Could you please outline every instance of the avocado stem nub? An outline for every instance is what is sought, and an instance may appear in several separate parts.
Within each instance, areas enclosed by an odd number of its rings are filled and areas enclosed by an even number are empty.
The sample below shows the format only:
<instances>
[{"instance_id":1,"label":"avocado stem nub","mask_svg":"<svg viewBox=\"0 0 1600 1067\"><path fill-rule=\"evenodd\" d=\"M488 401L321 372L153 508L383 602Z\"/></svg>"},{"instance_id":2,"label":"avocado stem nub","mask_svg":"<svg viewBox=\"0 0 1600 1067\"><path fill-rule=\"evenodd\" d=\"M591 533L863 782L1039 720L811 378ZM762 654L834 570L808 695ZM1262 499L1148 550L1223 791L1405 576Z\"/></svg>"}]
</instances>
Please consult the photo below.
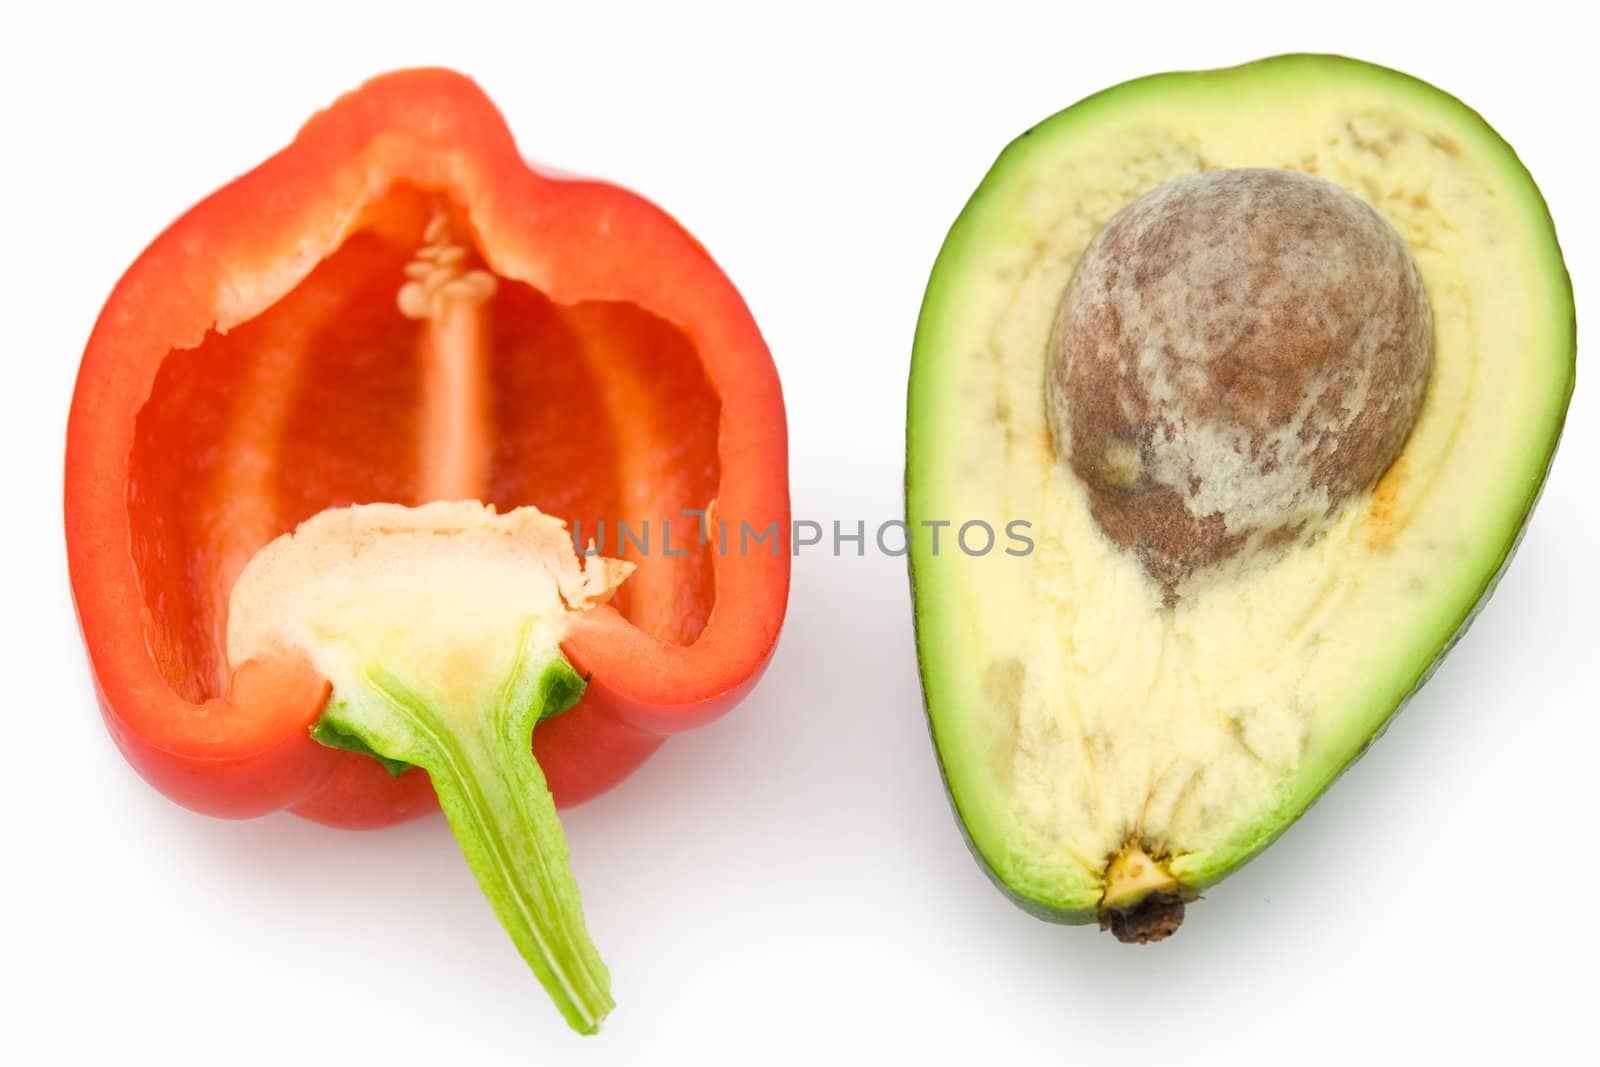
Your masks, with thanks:
<instances>
[{"instance_id":1,"label":"avocado stem nub","mask_svg":"<svg viewBox=\"0 0 1600 1067\"><path fill-rule=\"evenodd\" d=\"M1163 863L1151 857L1139 843L1130 840L1108 865L1100 908L1100 926L1125 943L1147 943L1164 939L1179 928L1184 917L1184 901L1177 882Z\"/></svg>"}]
</instances>

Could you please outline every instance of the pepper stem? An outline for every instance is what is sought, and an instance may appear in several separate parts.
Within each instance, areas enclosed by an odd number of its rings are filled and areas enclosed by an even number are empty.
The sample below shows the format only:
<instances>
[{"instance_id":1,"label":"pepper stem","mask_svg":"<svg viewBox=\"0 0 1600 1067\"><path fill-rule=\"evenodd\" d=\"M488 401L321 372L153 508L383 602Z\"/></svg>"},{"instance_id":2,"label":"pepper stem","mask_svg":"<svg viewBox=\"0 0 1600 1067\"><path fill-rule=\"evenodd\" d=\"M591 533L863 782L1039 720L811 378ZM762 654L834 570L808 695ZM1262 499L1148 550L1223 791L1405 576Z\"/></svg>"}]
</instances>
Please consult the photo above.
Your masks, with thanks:
<instances>
[{"instance_id":1,"label":"pepper stem","mask_svg":"<svg viewBox=\"0 0 1600 1067\"><path fill-rule=\"evenodd\" d=\"M568 849L545 778L531 751L531 735L538 721L572 706L586 685L557 649L524 641L508 678L488 700L463 701L387 666L369 666L355 692L335 693L318 726L360 742L378 756L419 766L428 773L449 823L482 890L520 952L574 1030L593 1034L614 1004L609 989L609 974L586 933L578 891L568 863Z\"/></svg>"}]
</instances>

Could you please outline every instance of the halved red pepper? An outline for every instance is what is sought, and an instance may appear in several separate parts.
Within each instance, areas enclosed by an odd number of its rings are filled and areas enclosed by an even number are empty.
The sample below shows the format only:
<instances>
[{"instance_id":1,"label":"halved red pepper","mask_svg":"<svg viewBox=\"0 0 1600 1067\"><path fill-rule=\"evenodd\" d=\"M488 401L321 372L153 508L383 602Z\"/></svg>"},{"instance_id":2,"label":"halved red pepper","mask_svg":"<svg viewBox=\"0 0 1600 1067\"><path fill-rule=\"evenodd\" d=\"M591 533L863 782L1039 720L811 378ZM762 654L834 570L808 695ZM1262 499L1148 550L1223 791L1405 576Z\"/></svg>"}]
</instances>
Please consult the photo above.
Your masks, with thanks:
<instances>
[{"instance_id":1,"label":"halved red pepper","mask_svg":"<svg viewBox=\"0 0 1600 1067\"><path fill-rule=\"evenodd\" d=\"M477 266L498 281L479 321L478 404L455 412L454 449L469 448L478 497L503 511L529 504L574 522L586 538L607 526L673 523L670 553L624 545L638 569L610 603L589 609L567 630L561 648L590 684L577 707L538 726L532 747L558 801L570 804L598 794L631 773L669 734L703 724L735 704L753 685L774 648L787 602L789 510L784 409L774 365L746 305L703 248L661 210L630 192L598 182L547 178L524 164L499 113L472 81L446 70L414 70L377 78L310 120L290 146L190 210L142 253L112 292L85 350L71 410L66 455L66 528L73 593L107 725L132 766L174 801L215 816L252 817L283 808L336 827L380 827L434 808L428 777L415 771L394 778L371 756L327 747L311 737L330 687L305 656L287 652L229 668L225 642L229 592L244 566L265 544L321 510L377 500L415 506L442 494L430 464L439 395L461 396L458 369L429 362L417 322L398 311L395 297L420 246L446 223ZM723 551L716 538L694 537L706 509L713 524L779 531L775 550Z\"/></svg>"}]
</instances>

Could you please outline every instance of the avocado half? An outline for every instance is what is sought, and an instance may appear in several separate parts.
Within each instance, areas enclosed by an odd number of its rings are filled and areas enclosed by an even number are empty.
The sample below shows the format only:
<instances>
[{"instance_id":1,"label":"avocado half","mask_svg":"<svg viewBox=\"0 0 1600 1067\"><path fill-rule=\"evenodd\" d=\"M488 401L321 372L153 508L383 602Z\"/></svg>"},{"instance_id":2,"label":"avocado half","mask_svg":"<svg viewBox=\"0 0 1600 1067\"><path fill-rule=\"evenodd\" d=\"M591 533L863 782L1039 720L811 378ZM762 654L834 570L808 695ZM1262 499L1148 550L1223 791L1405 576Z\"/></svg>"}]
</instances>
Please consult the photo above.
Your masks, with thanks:
<instances>
[{"instance_id":1,"label":"avocado half","mask_svg":"<svg viewBox=\"0 0 1600 1067\"><path fill-rule=\"evenodd\" d=\"M1216 71L1157 74L1098 93L1028 130L1004 150L951 228L932 271L917 328L909 389L907 513L918 651L928 719L950 798L973 852L995 882L1027 911L1058 922L1099 922L1127 941L1157 940L1177 927L1185 904L1266 848L1365 750L1465 630L1502 575L1546 478L1575 380L1575 322L1571 286L1544 199L1511 148L1473 111L1441 90L1392 70L1336 56L1290 55ZM1433 315L1433 359L1419 413L1382 479L1346 502L1321 535L1209 575L1175 599L1096 523L1085 487L1052 439L1045 384L1058 308L1091 239L1139 196L1189 174L1233 168L1282 168L1325 177L1374 208L1412 252ZM970 522L1013 533L987 552L978 533L958 544L952 534Z\"/></svg>"}]
</instances>

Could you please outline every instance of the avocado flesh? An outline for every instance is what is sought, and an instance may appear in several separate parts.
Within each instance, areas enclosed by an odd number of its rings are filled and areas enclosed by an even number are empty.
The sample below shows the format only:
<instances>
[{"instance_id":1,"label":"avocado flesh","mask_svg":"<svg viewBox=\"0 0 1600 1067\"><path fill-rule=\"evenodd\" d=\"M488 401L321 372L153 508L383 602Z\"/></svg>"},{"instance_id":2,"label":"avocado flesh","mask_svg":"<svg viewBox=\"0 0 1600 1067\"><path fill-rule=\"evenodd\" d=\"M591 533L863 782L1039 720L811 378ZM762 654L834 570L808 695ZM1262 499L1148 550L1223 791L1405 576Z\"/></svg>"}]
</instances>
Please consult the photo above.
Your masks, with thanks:
<instances>
[{"instance_id":1,"label":"avocado flesh","mask_svg":"<svg viewBox=\"0 0 1600 1067\"><path fill-rule=\"evenodd\" d=\"M1393 71L1335 57L1289 56L1222 71L1158 75L1095 95L1024 134L1002 154L949 233L929 282L916 337L908 410L908 522L1031 522L1031 554L970 556L918 535L910 552L920 659L929 721L950 795L973 849L995 880L1026 908L1058 921L1087 922L1155 895L1191 898L1266 847L1357 757L1458 637L1508 560L1552 458L1574 378L1572 290L1542 197L1509 147L1474 113L1445 93ZM1052 448L1041 389L1052 320L1079 256L1102 225L1143 192L1200 169L1287 166L1329 178L1375 206L1411 247L1435 313L1435 364L1421 413L1400 456L1373 492L1350 502L1323 537L1269 560L1240 560L1214 567L1171 607L1132 556L1106 540L1089 513L1086 491ZM1124 879L1128 855L1146 855L1159 870Z\"/></svg>"}]
</instances>

